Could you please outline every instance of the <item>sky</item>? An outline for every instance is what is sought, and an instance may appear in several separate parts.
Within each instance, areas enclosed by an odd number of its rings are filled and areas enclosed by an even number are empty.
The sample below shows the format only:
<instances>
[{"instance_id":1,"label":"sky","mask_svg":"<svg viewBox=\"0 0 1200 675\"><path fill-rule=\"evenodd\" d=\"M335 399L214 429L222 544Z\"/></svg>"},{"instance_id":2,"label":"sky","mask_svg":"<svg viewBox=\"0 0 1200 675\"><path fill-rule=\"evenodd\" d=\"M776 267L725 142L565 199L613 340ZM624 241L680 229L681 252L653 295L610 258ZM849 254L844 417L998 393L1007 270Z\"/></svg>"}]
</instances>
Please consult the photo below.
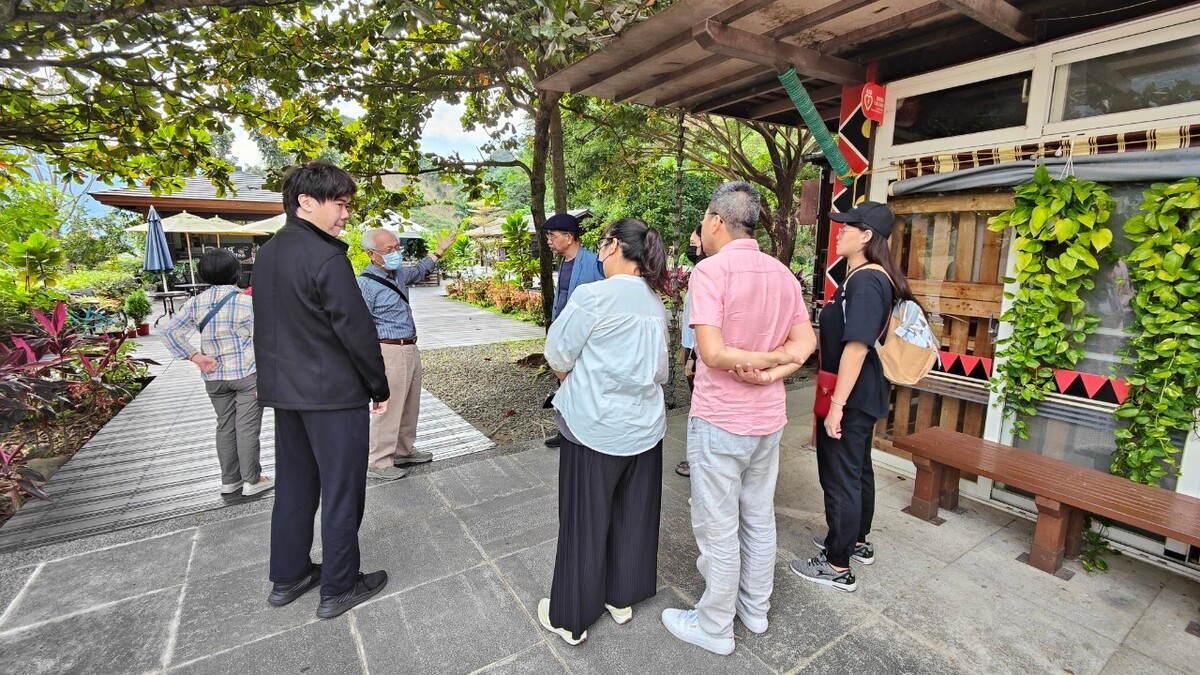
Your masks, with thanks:
<instances>
[{"instance_id":1,"label":"sky","mask_svg":"<svg viewBox=\"0 0 1200 675\"><path fill-rule=\"evenodd\" d=\"M453 104L438 102L434 107L432 116L426 123L421 140L421 151L447 155L458 152L463 159L468 161L483 158L478 148L490 139L488 131L479 129L469 132L463 130L460 119L465 109L464 104ZM262 159L254 143L242 126L236 125L234 131L235 138L231 151L240 167L257 165ZM364 111L356 102L345 102L337 107L344 114L351 117L359 117Z\"/></svg>"}]
</instances>

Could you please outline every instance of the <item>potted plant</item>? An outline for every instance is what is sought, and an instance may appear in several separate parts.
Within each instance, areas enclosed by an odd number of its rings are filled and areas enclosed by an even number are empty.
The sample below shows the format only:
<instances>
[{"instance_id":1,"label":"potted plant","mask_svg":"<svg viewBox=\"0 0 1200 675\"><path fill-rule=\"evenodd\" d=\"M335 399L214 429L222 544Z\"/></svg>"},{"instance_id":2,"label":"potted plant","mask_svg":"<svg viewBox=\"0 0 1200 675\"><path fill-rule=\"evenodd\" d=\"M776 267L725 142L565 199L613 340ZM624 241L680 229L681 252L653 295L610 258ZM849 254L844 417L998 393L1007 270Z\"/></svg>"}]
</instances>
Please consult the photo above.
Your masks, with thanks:
<instances>
[{"instance_id":1,"label":"potted plant","mask_svg":"<svg viewBox=\"0 0 1200 675\"><path fill-rule=\"evenodd\" d=\"M137 334L142 336L149 335L149 324L145 321L152 311L152 306L144 290L139 288L131 293L126 299L124 305L125 312L130 318L137 328Z\"/></svg>"}]
</instances>

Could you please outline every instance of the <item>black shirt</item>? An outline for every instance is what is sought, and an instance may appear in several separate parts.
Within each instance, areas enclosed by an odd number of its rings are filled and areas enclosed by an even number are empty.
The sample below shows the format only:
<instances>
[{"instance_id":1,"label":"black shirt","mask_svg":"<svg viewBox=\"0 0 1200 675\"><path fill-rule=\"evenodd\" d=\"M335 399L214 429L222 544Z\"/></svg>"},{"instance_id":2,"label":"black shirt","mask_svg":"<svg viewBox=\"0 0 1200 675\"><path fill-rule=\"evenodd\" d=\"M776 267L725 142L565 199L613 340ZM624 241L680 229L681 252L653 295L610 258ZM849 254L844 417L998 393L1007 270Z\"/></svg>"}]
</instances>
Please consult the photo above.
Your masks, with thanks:
<instances>
[{"instance_id":1,"label":"black shirt","mask_svg":"<svg viewBox=\"0 0 1200 675\"><path fill-rule=\"evenodd\" d=\"M888 384L884 378L881 365L874 345L887 325L893 304L893 291L888 277L880 271L871 269L855 273L835 293L820 312L819 355L820 370L837 374L845 343L855 341L868 345L869 349L858 378L847 400L845 407L858 409L877 419L885 417L888 411Z\"/></svg>"}]
</instances>

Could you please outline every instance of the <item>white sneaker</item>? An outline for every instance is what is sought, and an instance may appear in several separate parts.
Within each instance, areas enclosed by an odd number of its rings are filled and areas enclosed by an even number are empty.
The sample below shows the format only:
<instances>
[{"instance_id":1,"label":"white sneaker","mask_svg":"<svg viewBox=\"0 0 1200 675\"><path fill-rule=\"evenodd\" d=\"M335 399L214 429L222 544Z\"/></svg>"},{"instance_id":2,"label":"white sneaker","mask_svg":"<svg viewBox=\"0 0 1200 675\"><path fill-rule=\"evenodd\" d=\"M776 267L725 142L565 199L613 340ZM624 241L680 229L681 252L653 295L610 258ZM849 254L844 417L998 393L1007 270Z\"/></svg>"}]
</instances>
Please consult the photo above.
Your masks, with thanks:
<instances>
[{"instance_id":1,"label":"white sneaker","mask_svg":"<svg viewBox=\"0 0 1200 675\"><path fill-rule=\"evenodd\" d=\"M619 625L624 625L632 621L633 616L632 607L618 608L608 604L604 604L606 609L614 621Z\"/></svg>"},{"instance_id":2,"label":"white sneaker","mask_svg":"<svg viewBox=\"0 0 1200 675\"><path fill-rule=\"evenodd\" d=\"M681 640L703 648L719 655L729 655L735 650L734 638L720 638L709 635L698 624L698 615L696 610L667 609L662 612L662 622L669 632L677 638Z\"/></svg>"},{"instance_id":3,"label":"white sneaker","mask_svg":"<svg viewBox=\"0 0 1200 675\"><path fill-rule=\"evenodd\" d=\"M221 495L226 495L235 493L241 489L243 485L243 481L239 481L229 484L222 484L220 490Z\"/></svg>"},{"instance_id":4,"label":"white sneaker","mask_svg":"<svg viewBox=\"0 0 1200 675\"><path fill-rule=\"evenodd\" d=\"M252 496L274 488L275 486L275 479L267 477L260 477L259 482L252 484L246 484L242 490L242 495L246 497Z\"/></svg>"},{"instance_id":5,"label":"white sneaker","mask_svg":"<svg viewBox=\"0 0 1200 675\"><path fill-rule=\"evenodd\" d=\"M577 645L581 644L587 640L587 633L585 630L577 641L573 637L571 631L555 627L551 624L549 616L550 604L550 598L544 598L539 601L538 608L538 619L543 628L552 633L557 635L570 645Z\"/></svg>"},{"instance_id":6,"label":"white sneaker","mask_svg":"<svg viewBox=\"0 0 1200 675\"><path fill-rule=\"evenodd\" d=\"M736 612L736 616L749 631L755 634L763 634L768 631L769 622L767 617L753 617L745 613L740 608Z\"/></svg>"}]
</instances>

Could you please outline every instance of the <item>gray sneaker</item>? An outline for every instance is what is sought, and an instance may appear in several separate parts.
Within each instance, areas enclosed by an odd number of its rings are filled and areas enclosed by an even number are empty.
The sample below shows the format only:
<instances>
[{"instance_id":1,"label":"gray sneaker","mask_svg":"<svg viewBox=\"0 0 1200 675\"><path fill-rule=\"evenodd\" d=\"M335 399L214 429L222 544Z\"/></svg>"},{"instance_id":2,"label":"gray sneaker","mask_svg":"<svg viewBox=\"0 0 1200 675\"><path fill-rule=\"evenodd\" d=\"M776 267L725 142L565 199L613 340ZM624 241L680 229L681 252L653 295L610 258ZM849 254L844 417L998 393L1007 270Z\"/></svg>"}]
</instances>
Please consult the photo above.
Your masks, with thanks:
<instances>
[{"instance_id":1,"label":"gray sneaker","mask_svg":"<svg viewBox=\"0 0 1200 675\"><path fill-rule=\"evenodd\" d=\"M413 464L420 464L432 461L433 457L432 453L423 451L414 451L412 455L404 456L395 456L393 464L397 467Z\"/></svg>"},{"instance_id":2,"label":"gray sneaker","mask_svg":"<svg viewBox=\"0 0 1200 675\"><path fill-rule=\"evenodd\" d=\"M404 478L407 474L406 470L396 467L388 467L381 469L377 469L369 466L366 474L368 478L383 480L395 480Z\"/></svg>"},{"instance_id":3,"label":"gray sneaker","mask_svg":"<svg viewBox=\"0 0 1200 675\"><path fill-rule=\"evenodd\" d=\"M794 560L790 565L791 570L802 578L815 583L832 587L847 592L855 591L857 586L853 572L849 569L842 571L835 570L828 562L824 554L806 560L802 559Z\"/></svg>"},{"instance_id":4,"label":"gray sneaker","mask_svg":"<svg viewBox=\"0 0 1200 675\"><path fill-rule=\"evenodd\" d=\"M854 549L850 557L851 559L864 565L870 565L874 563L875 559L873 544L869 542L861 544L856 544ZM820 550L822 554L826 553L827 549L822 538L814 537L812 541Z\"/></svg>"}]
</instances>

